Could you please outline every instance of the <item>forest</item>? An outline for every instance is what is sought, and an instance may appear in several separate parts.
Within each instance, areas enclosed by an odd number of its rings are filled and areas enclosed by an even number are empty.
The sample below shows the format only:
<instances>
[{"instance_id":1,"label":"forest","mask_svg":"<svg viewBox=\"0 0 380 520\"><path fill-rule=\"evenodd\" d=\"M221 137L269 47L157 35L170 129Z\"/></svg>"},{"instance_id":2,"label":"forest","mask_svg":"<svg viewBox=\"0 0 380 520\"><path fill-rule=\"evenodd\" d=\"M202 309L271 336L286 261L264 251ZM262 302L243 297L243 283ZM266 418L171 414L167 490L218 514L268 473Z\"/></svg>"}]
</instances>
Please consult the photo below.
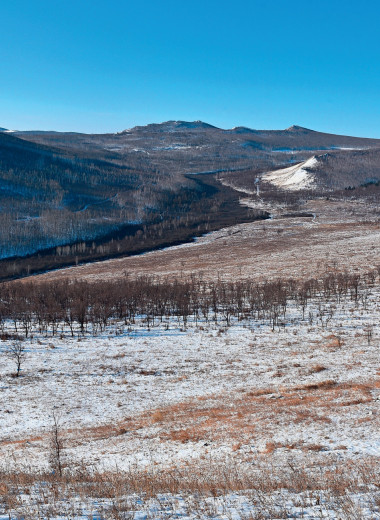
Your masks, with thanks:
<instances>
[{"instance_id":1,"label":"forest","mask_svg":"<svg viewBox=\"0 0 380 520\"><path fill-rule=\"evenodd\" d=\"M92 240L116 230L127 223L140 223L160 209L160 197L167 197L166 193L177 190L179 186L186 187L189 182L174 175L159 176L158 172L148 168L142 170L132 165L118 165L104 159L79 157L25 141L0 132L0 258L23 256L45 249L85 240Z\"/></svg>"}]
</instances>

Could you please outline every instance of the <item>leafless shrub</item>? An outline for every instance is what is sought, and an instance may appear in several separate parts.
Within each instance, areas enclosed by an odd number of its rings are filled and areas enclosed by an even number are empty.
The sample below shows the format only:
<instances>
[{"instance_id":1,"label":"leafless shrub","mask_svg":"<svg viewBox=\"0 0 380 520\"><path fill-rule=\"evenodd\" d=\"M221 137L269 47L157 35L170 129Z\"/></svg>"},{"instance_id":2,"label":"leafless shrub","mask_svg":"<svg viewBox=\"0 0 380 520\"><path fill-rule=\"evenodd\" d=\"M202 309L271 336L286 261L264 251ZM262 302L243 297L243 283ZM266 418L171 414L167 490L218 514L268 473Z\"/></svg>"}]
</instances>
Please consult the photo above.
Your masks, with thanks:
<instances>
[{"instance_id":1,"label":"leafless shrub","mask_svg":"<svg viewBox=\"0 0 380 520\"><path fill-rule=\"evenodd\" d=\"M19 377L22 365L27 355L25 344L24 345L21 341L17 341L9 345L8 345L5 351L6 356L16 364L16 377Z\"/></svg>"},{"instance_id":2,"label":"leafless shrub","mask_svg":"<svg viewBox=\"0 0 380 520\"><path fill-rule=\"evenodd\" d=\"M337 309L336 305L345 301L353 301L355 305L364 309L368 303L367 287L368 281L366 276L335 272L327 272L322 278L299 281L292 279L281 279L259 283L249 279L227 282L221 280L205 282L201 277L193 276L188 279L157 279L143 275L133 280L130 276L118 281L101 281L90 283L76 280L72 283L67 281L36 283L15 282L0 285L0 314L4 319L13 321L16 335L21 329L26 337L35 332L55 335L65 326L69 328L71 335L97 334L112 324L118 332L127 327L130 331L137 319L149 328L169 323L169 318L177 318L179 327L185 330L191 318L197 327L200 319L207 323L214 321L219 329L219 334L224 334L233 321L242 322L252 329L255 321L270 325L273 331L282 330L288 323L287 311L291 301L300 311L299 322L304 322L307 317L310 324L318 324L324 329L328 327ZM339 335L331 336L330 348L340 348L343 344Z\"/></svg>"}]
</instances>

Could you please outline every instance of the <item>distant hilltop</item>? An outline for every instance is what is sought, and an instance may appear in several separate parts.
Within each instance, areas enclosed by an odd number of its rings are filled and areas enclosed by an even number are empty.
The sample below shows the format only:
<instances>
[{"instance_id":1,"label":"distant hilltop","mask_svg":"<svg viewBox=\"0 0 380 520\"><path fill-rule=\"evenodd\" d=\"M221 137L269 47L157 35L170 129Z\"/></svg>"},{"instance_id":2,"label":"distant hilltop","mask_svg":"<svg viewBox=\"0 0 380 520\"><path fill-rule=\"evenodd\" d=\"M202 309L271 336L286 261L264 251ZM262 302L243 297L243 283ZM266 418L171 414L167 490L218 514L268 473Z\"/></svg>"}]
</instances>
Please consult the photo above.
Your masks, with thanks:
<instances>
[{"instance_id":1,"label":"distant hilltop","mask_svg":"<svg viewBox=\"0 0 380 520\"><path fill-rule=\"evenodd\" d=\"M248 127L240 126L229 129L223 129L199 120L194 121L170 120L162 123L152 123L145 125L136 126L122 131L119 134L143 131L145 132L150 131L155 132L168 132L188 130L213 130L225 132L242 133L259 133L276 132L305 133L313 132L314 131L300 126L293 125L285 129L279 130L261 130L253 129Z\"/></svg>"},{"instance_id":2,"label":"distant hilltop","mask_svg":"<svg viewBox=\"0 0 380 520\"><path fill-rule=\"evenodd\" d=\"M243 126L238 126L228 129L221 128L200 120L191 121L177 120L171 120L159 123L151 123L144 125L139 125L123 130L119 132L109 133L87 134L73 130L61 132L54 130L10 130L0 126L0 133L11 133L22 136L30 135L30 137L33 141L33 136L52 136L55 134L58 136L68 136L72 135L83 136L87 135L96 136L121 136L131 134L174 134L185 133L194 134L198 132L201 134L230 134L248 136L258 136L264 138L269 138L287 136L292 139L296 137L305 137L310 136L311 139L319 139L323 136L328 137L330 142L332 138L340 138L339 141L351 139L373 141L380 141L369 138L363 138L322 132L297 125L292 125L284 129L259 129Z\"/></svg>"}]
</instances>

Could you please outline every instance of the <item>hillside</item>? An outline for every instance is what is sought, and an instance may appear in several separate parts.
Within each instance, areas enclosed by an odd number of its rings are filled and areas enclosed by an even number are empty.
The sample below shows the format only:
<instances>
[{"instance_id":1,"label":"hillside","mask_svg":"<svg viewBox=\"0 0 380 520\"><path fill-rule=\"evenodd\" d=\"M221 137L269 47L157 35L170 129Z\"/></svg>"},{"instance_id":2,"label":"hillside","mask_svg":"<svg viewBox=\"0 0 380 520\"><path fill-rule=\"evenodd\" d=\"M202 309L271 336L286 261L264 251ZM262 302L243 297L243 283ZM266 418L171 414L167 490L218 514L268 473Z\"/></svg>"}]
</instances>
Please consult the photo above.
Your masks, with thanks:
<instances>
[{"instance_id":1,"label":"hillside","mask_svg":"<svg viewBox=\"0 0 380 520\"><path fill-rule=\"evenodd\" d=\"M169 121L164 123L139 126L112 134L90 134L37 131L0 131L0 202L2 209L0 217L0 259L13 258L11 263L2 263L4 276L15 276L66 265L141 252L187 241L206 232L264 217L271 210L269 201L265 208L243 207L239 204L239 192L271 191L269 198L283 198L283 192L310 190L313 196L322 195L328 191L377 182L380 178L379 167L380 140L327 134L296 126L281 130L257 130L241 127L225 130L200 121Z\"/></svg>"},{"instance_id":2,"label":"hillside","mask_svg":"<svg viewBox=\"0 0 380 520\"><path fill-rule=\"evenodd\" d=\"M93 153L121 162L139 161L163 172L199 173L220 170L238 170L244 168L266 168L309 159L312 152L353 148L363 149L380 147L380 140L342 136L318 132L297 126L292 126L284 130L254 130L242 127L224 130L202 122L169 121L164 123L139 126L113 134L88 134L48 132L16 132L20 138L78 153Z\"/></svg>"},{"instance_id":3,"label":"hillside","mask_svg":"<svg viewBox=\"0 0 380 520\"><path fill-rule=\"evenodd\" d=\"M100 157L93 154L81 155L71 150L65 150L20 139L13 134L0 133L0 202L2 210L0 216L0 258L25 255L44 249L86 240L93 240L128 224L135 225L150 218L159 210L161 198L167 198L167 194L189 185L189 181L173 173L160 177L156 171L145 166L141 167L133 161L129 164L121 164L104 156Z\"/></svg>"}]
</instances>

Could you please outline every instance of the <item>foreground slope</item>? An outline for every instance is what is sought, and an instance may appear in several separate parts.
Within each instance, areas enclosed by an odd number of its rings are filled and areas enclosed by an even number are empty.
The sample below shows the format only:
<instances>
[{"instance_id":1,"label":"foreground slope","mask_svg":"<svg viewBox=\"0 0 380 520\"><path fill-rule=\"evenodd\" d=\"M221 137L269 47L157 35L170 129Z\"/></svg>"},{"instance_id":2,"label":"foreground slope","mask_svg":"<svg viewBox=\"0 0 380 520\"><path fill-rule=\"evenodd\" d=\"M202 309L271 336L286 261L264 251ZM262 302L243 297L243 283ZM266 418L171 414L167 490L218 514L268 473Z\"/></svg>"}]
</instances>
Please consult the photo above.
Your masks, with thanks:
<instances>
[{"instance_id":1,"label":"foreground slope","mask_svg":"<svg viewBox=\"0 0 380 520\"><path fill-rule=\"evenodd\" d=\"M329 270L318 280L278 280L275 284L243 285L249 292L235 291L236 299L225 299L233 283L219 284L217 303L207 310L202 305L203 291L188 310L152 320L151 309L155 293L153 284L148 290L144 311L128 319L128 304L124 311L115 308L100 330L91 303L86 310L90 318L83 330L79 322L70 323L51 315L52 308L30 320L27 338L21 338L26 324L21 314L3 324L2 349L13 343L16 332L27 351L19 378L14 375L15 361L7 357L1 366L2 394L0 445L0 513L6 518L96 518L179 518L224 519L296 518L377 518L379 511L379 415L380 385L378 361L380 277L378 268L358 277ZM177 279L179 304L187 286ZM52 440L59 438L59 460ZM125 296L132 307L134 296L127 292ZM271 308L281 308L274 321ZM283 297L277 301L278 288Z\"/></svg>"}]
</instances>

